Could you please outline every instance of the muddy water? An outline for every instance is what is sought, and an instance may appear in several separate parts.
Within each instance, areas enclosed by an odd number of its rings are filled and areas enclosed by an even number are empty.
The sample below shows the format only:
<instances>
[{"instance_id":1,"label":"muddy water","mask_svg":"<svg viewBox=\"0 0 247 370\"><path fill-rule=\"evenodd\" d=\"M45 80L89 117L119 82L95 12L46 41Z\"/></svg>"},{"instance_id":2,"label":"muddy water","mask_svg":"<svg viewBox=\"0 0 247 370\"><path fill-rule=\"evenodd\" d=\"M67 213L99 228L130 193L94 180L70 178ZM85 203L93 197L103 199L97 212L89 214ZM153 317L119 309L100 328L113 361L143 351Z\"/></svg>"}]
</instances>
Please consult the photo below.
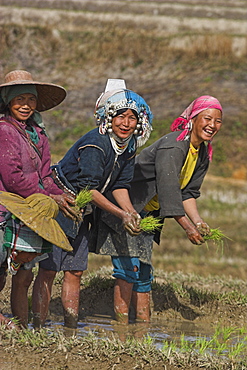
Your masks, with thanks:
<instances>
[{"instance_id":1,"label":"muddy water","mask_svg":"<svg viewBox=\"0 0 247 370\"><path fill-rule=\"evenodd\" d=\"M56 331L61 331L66 337L74 335L73 336L81 337L86 336L91 332L98 338L107 338L111 339L114 337L120 339L121 341L125 341L130 338L141 339L147 338L147 340L151 339L154 346L158 349L162 349L165 341L170 342L177 343L178 347L182 336L185 342L195 342L198 340L203 338L209 341L214 336L215 330L209 324L201 323L196 324L188 321L182 321L184 322L173 320L154 320L150 323L131 323L128 325L122 325L112 320L108 317L87 317L86 321L78 323L78 327L76 330L65 328L61 322L47 322L47 327L51 332Z\"/></svg>"},{"instance_id":2,"label":"muddy water","mask_svg":"<svg viewBox=\"0 0 247 370\"><path fill-rule=\"evenodd\" d=\"M128 325L119 325L116 321L112 320L113 316L104 314L98 315L101 310L97 305L94 308L95 315L91 316L87 315L85 319L81 320L78 325L78 329L74 331L64 328L62 322L57 322L55 318L51 321L47 322L47 327L51 330L60 330L69 335L83 336L91 332L100 337L108 337L117 336L120 340L125 340L129 337L140 338L151 337L156 347L161 348L165 340L179 342L182 334L185 341L194 342L201 338L206 338L209 340L215 335L215 322L217 322L210 312L206 312L204 320L199 322L183 319L175 319L175 314L173 319L165 314L161 315L156 314L152 316L152 320L150 324L138 324L133 322ZM216 267L216 276L220 275L219 264L220 259L224 267L223 272L225 276L233 274L233 270L228 259L228 251L232 260L240 257L246 266L245 258L246 254L244 251L245 247L242 243L244 239L244 234L241 239L236 236L228 223L229 214L231 217L231 223L237 222L241 229L246 222L247 214L247 189L246 182L216 179L211 175L205 182L202 194L202 213L206 218L209 217L213 224L219 225L232 237L231 248L225 248L223 256L215 255L218 259L218 263ZM186 257L190 263L192 272L196 271L194 265L193 254ZM218 323L224 316L228 316L230 307L226 307L226 311L218 312L220 316ZM214 202L214 210L210 209L203 200ZM204 265L204 270L212 271L209 268L210 257L208 256L206 265ZM243 322L236 315L236 327L242 326ZM239 275L236 277L241 279L240 268L240 264L238 261L237 268ZM213 282L208 286L205 281L205 287L213 290ZM87 308L87 302L84 295L81 300ZM169 250L169 246L167 246L163 253L165 257ZM101 309L104 305L104 302L106 298L102 296ZM164 260L164 272L169 262ZM205 249L203 254L205 258L207 250ZM100 256L96 256L95 261L99 260ZM231 325L226 319L226 326ZM154 268L157 262L154 259ZM219 203L221 207L216 207ZM93 295L89 292L92 299ZM97 296L98 301L101 298ZM213 255L212 247L211 252Z\"/></svg>"},{"instance_id":3,"label":"muddy water","mask_svg":"<svg viewBox=\"0 0 247 370\"><path fill-rule=\"evenodd\" d=\"M79 337L88 335L91 331L99 338L105 338L107 337L112 338L113 335L123 341L129 338L142 339L146 337L151 337L155 346L158 348L162 348L164 340L169 340L178 341L181 335L184 335L185 340L195 342L198 338L205 337L209 338L214 335L212 328L206 327L202 324L196 325L190 322L182 322L170 321L169 324L160 321L154 322L148 324L144 323L131 323L128 325L122 325L115 322L108 318L100 318L88 317L86 322L80 322L76 330L66 328L59 322L48 322L47 324L51 331L56 330L62 331L66 335L75 335Z\"/></svg>"}]
</instances>

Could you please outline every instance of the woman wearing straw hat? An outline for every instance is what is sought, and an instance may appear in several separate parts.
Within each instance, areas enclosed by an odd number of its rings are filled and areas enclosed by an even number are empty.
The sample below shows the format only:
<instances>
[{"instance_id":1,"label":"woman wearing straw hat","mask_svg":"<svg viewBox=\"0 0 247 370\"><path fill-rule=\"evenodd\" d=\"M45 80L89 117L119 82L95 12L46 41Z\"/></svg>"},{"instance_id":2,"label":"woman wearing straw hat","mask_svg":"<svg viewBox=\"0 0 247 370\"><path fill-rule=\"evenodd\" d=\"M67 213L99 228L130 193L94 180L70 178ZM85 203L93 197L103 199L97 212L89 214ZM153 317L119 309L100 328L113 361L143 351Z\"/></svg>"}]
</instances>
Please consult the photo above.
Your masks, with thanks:
<instances>
[{"instance_id":1,"label":"woman wearing straw hat","mask_svg":"<svg viewBox=\"0 0 247 370\"><path fill-rule=\"evenodd\" d=\"M31 262L38 256L52 251L53 244L67 251L71 251L72 248L65 234L55 219L58 214L59 208L56 202L50 197L40 193L31 195L25 199L15 194L7 192L0 191L0 204L4 206L7 210L5 217L5 225L1 227L0 232L0 291L4 288L7 272L14 276L17 272L22 264ZM13 322L0 314L0 324L5 324L9 328L17 328Z\"/></svg>"},{"instance_id":2,"label":"woman wearing straw hat","mask_svg":"<svg viewBox=\"0 0 247 370\"><path fill-rule=\"evenodd\" d=\"M58 204L61 210L69 217L74 217L74 214L69 205L74 203L73 197L66 195L54 182L51 177L50 162L50 153L48 140L42 120L40 112L53 108L62 102L66 96L66 92L63 87L53 84L34 81L30 73L23 70L16 70L8 73L5 77L5 83L0 85L0 112L2 115L0 119L0 159L1 163L0 174L0 190L15 193L25 198L35 193L39 193L52 197ZM27 294L28 288L32 280L32 271L20 269L16 275L12 278L12 309L13 313L20 321L23 326L27 326L28 316L28 307ZM2 214L5 210L4 206L0 205L0 221L4 221Z\"/></svg>"},{"instance_id":3,"label":"woman wearing straw hat","mask_svg":"<svg viewBox=\"0 0 247 370\"><path fill-rule=\"evenodd\" d=\"M137 147L143 145L149 137L151 130L152 114L145 100L133 91L126 89L124 80L108 80L105 91L96 102L96 113L98 128L93 129L77 141L58 164L54 166L54 173L55 181L77 194L83 189L88 188L92 195L92 204L98 208L106 210L118 217L121 221L121 228L125 228L129 233L134 234L139 232L139 221L140 217L135 210L130 201L128 192L133 173L135 156ZM88 247L88 228L86 228L88 216L84 216L84 221L78 233L74 233L75 228L67 226L62 220L64 230L73 242L74 253L63 253L55 247L49 258L41 262L38 276L35 282L33 291L37 298L33 300L37 306L32 308L37 319L37 326L44 325L47 316L53 281L57 271L64 271L64 277L62 291L62 300L64 311L64 322L66 327L77 327L79 304L80 282L83 271L87 269ZM105 198L105 192L110 191L117 202L117 206Z\"/></svg>"}]
</instances>

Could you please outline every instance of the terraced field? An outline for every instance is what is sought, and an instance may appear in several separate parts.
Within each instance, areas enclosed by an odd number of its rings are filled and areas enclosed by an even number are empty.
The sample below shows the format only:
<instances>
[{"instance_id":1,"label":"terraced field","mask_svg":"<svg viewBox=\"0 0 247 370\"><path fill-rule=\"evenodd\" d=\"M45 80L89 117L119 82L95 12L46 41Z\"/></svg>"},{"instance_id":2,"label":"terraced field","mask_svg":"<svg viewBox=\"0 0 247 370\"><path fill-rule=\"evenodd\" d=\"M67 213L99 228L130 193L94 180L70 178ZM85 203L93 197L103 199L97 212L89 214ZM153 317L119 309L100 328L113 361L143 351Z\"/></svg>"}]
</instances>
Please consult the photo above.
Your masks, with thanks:
<instances>
[{"instance_id":1,"label":"terraced field","mask_svg":"<svg viewBox=\"0 0 247 370\"><path fill-rule=\"evenodd\" d=\"M0 80L10 70L18 68L30 70L37 80L49 81L63 85L68 90L67 98L58 108L44 114L54 161L58 160L76 139L95 125L93 115L95 100L104 89L107 78L125 78L128 87L140 93L148 102L154 114L154 127L149 144L168 131L170 124L195 97L206 94L213 95L221 101L224 109L224 123L221 131L214 140L214 159L203 187L199 207L202 214L212 227L219 227L232 239L225 244L223 251L217 251L213 245L197 247L191 245L172 221L167 223L161 247L154 247L154 267L158 269L156 275L156 283L166 286L166 295L161 295L159 285L154 289L155 317L162 316L164 321L175 317L180 324L192 323L193 317L182 317L182 308L189 307L189 311L198 312L197 321L202 317L211 325L221 321L227 325L246 326L246 305L241 304L247 297L246 286L247 271L246 264L247 167L246 154L247 130L247 1L229 0L180 1L36 0L0 0ZM16 339L10 341L7 346L2 345L5 335L0 338L0 356L6 369L49 369L71 369L75 367L84 369L161 369L174 370L178 368L173 361L157 361L156 367L151 366L146 351L135 357L120 353L117 358L110 358L104 353L95 358L87 353L87 349L73 355L69 344L64 345L61 338L58 346L31 350L23 346L15 350L15 356L10 356ZM96 287L87 288L82 285L81 321L89 308L96 314L103 314L105 307L111 307L112 285L98 295ZM232 297L227 303L214 300L198 305L196 299L191 303L182 288L172 293L170 287L179 283L182 287L190 281L190 291L202 288L206 297L214 297L215 291L232 291ZM61 320L60 286L59 281L54 288L51 312L52 321ZM111 265L108 259L90 256L89 271L94 273L99 267ZM185 369L204 368L220 370L220 366L207 358L207 362L191 362ZM8 286L0 295L1 301L0 309L10 314L9 290L10 280ZM234 363L224 365L221 369L247 369ZM86 361L79 367L82 358ZM105 296L111 297L105 302Z\"/></svg>"},{"instance_id":2,"label":"terraced field","mask_svg":"<svg viewBox=\"0 0 247 370\"><path fill-rule=\"evenodd\" d=\"M125 78L128 87L142 94L149 103L154 114L154 130L149 143L169 130L169 123L197 96L207 94L215 95L221 102L225 110L223 131L215 140L215 160L211 167L212 174L241 179L247 179L246 159L243 148L247 139L246 127L247 107L247 76L246 69L247 41L247 1L107 1L0 0L0 77L13 68L29 69L37 79L49 80L67 87L68 97L59 109L45 114L46 122L56 161L78 137L94 125L93 114L95 101L104 88L107 78Z\"/></svg>"}]
</instances>

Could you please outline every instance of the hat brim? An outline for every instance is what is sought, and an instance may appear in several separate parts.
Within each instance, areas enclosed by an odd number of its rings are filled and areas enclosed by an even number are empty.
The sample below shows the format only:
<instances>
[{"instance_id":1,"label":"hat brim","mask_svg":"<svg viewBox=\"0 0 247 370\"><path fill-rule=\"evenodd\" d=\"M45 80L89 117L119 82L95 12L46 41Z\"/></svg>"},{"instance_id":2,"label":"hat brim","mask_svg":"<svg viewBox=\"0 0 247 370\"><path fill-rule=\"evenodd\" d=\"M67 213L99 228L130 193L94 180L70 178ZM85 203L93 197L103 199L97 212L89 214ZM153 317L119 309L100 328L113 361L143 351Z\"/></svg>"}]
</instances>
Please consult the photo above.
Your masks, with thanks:
<instances>
[{"instance_id":1,"label":"hat brim","mask_svg":"<svg viewBox=\"0 0 247 370\"><path fill-rule=\"evenodd\" d=\"M11 213L23 222L23 223L40 236L51 243L57 246L66 251L72 251L73 249L68 240L64 232L56 220L52 218L43 217L31 207L26 203L25 199L16 194L7 192L0 191L0 203Z\"/></svg>"},{"instance_id":2,"label":"hat brim","mask_svg":"<svg viewBox=\"0 0 247 370\"><path fill-rule=\"evenodd\" d=\"M15 81L3 84L0 85L0 90L4 87L22 85L35 85L38 93L37 105L36 109L40 112L48 110L58 105L65 99L66 95L66 90L61 86L53 84L47 83L42 83L30 80L17 80L19 81Z\"/></svg>"}]
</instances>

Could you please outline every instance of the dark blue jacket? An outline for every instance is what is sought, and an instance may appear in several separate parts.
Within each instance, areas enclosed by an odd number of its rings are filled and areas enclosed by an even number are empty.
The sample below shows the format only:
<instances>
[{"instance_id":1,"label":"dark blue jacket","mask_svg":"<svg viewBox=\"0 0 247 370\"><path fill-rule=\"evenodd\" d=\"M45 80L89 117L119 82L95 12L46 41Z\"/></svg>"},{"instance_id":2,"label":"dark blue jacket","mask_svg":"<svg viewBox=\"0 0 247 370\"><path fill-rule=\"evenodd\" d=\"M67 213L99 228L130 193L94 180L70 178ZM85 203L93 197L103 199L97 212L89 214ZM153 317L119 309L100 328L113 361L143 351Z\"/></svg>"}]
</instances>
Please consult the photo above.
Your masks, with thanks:
<instances>
[{"instance_id":1,"label":"dark blue jacket","mask_svg":"<svg viewBox=\"0 0 247 370\"><path fill-rule=\"evenodd\" d=\"M103 193L123 188L130 189L130 183L133 177L135 156L136 152L136 141L133 137L123 154L117 155L114 151L108 134L104 135L100 134L97 127L83 136L72 146L60 162L52 167L56 169L60 179L66 186L78 194L81 189L95 189ZM75 237L78 228L72 225L70 220L60 214L57 219L65 232L68 236Z\"/></svg>"},{"instance_id":2,"label":"dark blue jacket","mask_svg":"<svg viewBox=\"0 0 247 370\"><path fill-rule=\"evenodd\" d=\"M98 132L98 128L97 128L90 131L79 139L69 150L58 164L54 165L57 169L61 180L66 179L65 183L74 189L76 194L83 188L95 189L101 191L110 175L111 177L105 191L109 190L112 191L121 188L130 188L130 184L129 184L133 177L134 165L134 161L136 150L136 143L134 137L130 142L128 147L123 154L117 156L111 145L109 134L103 135Z\"/></svg>"}]
</instances>

